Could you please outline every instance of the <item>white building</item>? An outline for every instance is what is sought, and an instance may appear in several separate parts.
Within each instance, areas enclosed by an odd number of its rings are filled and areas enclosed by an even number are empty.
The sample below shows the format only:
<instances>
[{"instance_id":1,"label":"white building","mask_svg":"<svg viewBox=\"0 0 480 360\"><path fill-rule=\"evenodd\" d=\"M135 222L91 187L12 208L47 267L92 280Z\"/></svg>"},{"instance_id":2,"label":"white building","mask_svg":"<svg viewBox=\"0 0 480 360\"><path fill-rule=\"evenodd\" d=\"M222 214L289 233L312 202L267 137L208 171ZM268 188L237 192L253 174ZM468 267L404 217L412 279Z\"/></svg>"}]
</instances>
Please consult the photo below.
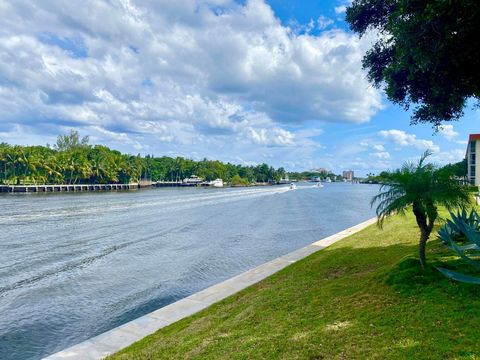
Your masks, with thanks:
<instances>
[{"instance_id":1,"label":"white building","mask_svg":"<svg viewBox=\"0 0 480 360\"><path fill-rule=\"evenodd\" d=\"M467 171L468 181L472 184L479 186L480 184L480 162L476 162L476 154L480 152L480 134L469 134L469 140L466 153L467 165Z\"/></svg>"}]
</instances>

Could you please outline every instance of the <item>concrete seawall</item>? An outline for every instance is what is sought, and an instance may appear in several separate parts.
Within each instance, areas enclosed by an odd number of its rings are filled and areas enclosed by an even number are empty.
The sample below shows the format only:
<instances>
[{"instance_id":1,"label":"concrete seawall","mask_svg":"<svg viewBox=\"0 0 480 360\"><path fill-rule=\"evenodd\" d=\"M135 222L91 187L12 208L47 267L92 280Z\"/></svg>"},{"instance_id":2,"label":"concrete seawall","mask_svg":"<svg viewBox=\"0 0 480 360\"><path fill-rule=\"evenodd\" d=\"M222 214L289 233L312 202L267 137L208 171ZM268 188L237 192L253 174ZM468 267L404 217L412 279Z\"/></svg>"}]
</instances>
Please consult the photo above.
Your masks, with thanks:
<instances>
[{"instance_id":1,"label":"concrete seawall","mask_svg":"<svg viewBox=\"0 0 480 360\"><path fill-rule=\"evenodd\" d=\"M278 258L187 297L97 336L47 357L44 359L51 360L64 360L68 359L75 360L92 360L101 359L120 350L173 323L198 312L221 300L226 298L266 278L293 263L306 257L364 229L368 226L376 222L376 217L368 220Z\"/></svg>"}]
</instances>

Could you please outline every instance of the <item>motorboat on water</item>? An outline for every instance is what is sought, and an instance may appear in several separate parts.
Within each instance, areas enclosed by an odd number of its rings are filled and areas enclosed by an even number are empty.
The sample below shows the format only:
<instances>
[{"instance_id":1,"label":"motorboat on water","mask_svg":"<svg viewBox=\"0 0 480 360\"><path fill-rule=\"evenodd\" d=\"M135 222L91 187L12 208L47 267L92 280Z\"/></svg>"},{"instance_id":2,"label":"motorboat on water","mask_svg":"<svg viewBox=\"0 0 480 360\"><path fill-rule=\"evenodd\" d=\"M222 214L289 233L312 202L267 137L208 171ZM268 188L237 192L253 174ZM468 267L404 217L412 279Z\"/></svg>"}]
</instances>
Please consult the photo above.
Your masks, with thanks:
<instances>
[{"instance_id":1,"label":"motorboat on water","mask_svg":"<svg viewBox=\"0 0 480 360\"><path fill-rule=\"evenodd\" d=\"M317 184L313 187L322 188L324 187L324 185L318 182L319 183L315 183Z\"/></svg>"},{"instance_id":2,"label":"motorboat on water","mask_svg":"<svg viewBox=\"0 0 480 360\"><path fill-rule=\"evenodd\" d=\"M292 190L298 189L297 188L297 187L295 183L291 182L290 185L289 189Z\"/></svg>"}]
</instances>

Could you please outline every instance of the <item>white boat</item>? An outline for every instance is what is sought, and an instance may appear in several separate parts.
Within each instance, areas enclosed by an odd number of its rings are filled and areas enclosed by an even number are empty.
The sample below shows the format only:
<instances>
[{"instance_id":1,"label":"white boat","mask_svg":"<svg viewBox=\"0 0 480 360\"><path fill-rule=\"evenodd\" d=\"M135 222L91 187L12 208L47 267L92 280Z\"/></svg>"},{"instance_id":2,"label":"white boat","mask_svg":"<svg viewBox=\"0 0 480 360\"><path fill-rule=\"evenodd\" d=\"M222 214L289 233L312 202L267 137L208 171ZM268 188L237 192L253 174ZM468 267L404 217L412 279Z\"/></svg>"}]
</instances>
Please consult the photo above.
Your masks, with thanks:
<instances>
[{"instance_id":1,"label":"white boat","mask_svg":"<svg viewBox=\"0 0 480 360\"><path fill-rule=\"evenodd\" d=\"M325 186L320 183L316 183L315 187L319 188L323 188Z\"/></svg>"},{"instance_id":2,"label":"white boat","mask_svg":"<svg viewBox=\"0 0 480 360\"><path fill-rule=\"evenodd\" d=\"M293 183L294 182L290 183L290 185L289 189L292 190L294 190L298 187Z\"/></svg>"},{"instance_id":3,"label":"white boat","mask_svg":"<svg viewBox=\"0 0 480 360\"><path fill-rule=\"evenodd\" d=\"M327 177L326 180L326 182L331 183L332 182L331 178Z\"/></svg>"},{"instance_id":4,"label":"white boat","mask_svg":"<svg viewBox=\"0 0 480 360\"><path fill-rule=\"evenodd\" d=\"M211 186L220 188L224 186L223 181L222 179L218 178L214 180L209 182L210 187Z\"/></svg>"},{"instance_id":5,"label":"white boat","mask_svg":"<svg viewBox=\"0 0 480 360\"><path fill-rule=\"evenodd\" d=\"M197 185L203 182L203 179L195 175L193 175L189 178L185 178L183 181L184 184L193 185Z\"/></svg>"}]
</instances>

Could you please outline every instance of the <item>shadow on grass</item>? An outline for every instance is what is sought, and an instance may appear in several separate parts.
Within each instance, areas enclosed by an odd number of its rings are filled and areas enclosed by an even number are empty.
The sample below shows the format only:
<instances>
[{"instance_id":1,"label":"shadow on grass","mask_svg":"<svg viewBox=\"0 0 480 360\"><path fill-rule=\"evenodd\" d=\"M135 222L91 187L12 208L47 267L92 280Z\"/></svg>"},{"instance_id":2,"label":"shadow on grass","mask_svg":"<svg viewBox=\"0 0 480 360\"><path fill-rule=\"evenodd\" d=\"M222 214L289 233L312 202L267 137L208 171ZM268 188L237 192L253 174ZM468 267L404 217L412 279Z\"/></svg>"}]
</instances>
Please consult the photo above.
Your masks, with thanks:
<instances>
[{"instance_id":1,"label":"shadow on grass","mask_svg":"<svg viewBox=\"0 0 480 360\"><path fill-rule=\"evenodd\" d=\"M448 279L437 270L436 267L441 267L456 271L468 275L479 276L478 272L472 271L472 267L467 264L447 251L431 255L427 260L427 267L422 269L418 259L412 255L406 257L385 273L384 282L402 295L409 296L413 295L432 294L432 290L441 291L447 295L456 295L470 297L480 297L480 286L458 282Z\"/></svg>"}]
</instances>

